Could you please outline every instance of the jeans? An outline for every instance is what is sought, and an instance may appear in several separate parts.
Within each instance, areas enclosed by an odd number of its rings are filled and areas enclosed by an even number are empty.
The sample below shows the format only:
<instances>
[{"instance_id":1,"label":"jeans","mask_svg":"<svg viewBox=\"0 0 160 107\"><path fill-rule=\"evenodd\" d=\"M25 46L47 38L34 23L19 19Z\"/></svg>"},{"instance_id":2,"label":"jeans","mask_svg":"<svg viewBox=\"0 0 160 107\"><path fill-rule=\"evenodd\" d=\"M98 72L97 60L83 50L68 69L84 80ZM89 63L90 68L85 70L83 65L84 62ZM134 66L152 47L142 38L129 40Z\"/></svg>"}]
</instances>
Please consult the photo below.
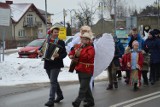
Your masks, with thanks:
<instances>
[{"instance_id":1,"label":"jeans","mask_svg":"<svg viewBox=\"0 0 160 107\"><path fill-rule=\"evenodd\" d=\"M55 95L56 93L58 98L59 97L63 96L60 86L58 82L58 77L60 70L61 69L53 69L49 70L46 70L47 73L50 80L50 84L51 84L50 89L50 93L49 97L50 95L49 99L50 101L54 101L55 99Z\"/></svg>"}]
</instances>

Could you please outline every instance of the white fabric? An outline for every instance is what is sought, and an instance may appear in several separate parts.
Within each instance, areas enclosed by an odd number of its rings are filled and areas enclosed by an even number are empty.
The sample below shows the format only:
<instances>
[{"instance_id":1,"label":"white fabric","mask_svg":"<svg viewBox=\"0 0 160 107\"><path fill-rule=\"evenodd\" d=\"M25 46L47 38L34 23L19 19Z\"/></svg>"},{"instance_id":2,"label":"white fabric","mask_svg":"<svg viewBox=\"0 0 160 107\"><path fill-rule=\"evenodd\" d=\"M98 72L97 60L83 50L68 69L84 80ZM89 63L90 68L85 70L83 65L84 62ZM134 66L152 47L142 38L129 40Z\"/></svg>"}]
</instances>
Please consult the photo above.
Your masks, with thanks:
<instances>
[{"instance_id":1,"label":"white fabric","mask_svg":"<svg viewBox=\"0 0 160 107\"><path fill-rule=\"evenodd\" d=\"M93 90L94 86L93 87L94 81L94 79L92 75L90 82L90 86L91 92Z\"/></svg>"},{"instance_id":2,"label":"white fabric","mask_svg":"<svg viewBox=\"0 0 160 107\"><path fill-rule=\"evenodd\" d=\"M148 38L149 34L145 31L144 32L145 36L142 38L145 40Z\"/></svg>"},{"instance_id":3,"label":"white fabric","mask_svg":"<svg viewBox=\"0 0 160 107\"><path fill-rule=\"evenodd\" d=\"M76 33L73 38L71 42L69 43L68 44L66 48L68 53L69 51L70 53L71 48L76 44L79 44L80 42L80 32L78 33Z\"/></svg>"},{"instance_id":4,"label":"white fabric","mask_svg":"<svg viewBox=\"0 0 160 107\"><path fill-rule=\"evenodd\" d=\"M94 42L95 53L94 66L94 75L92 76L96 77L97 76L108 67L112 60L114 56L115 46L113 38L114 37L110 34L104 33L99 39L95 39Z\"/></svg>"}]
</instances>

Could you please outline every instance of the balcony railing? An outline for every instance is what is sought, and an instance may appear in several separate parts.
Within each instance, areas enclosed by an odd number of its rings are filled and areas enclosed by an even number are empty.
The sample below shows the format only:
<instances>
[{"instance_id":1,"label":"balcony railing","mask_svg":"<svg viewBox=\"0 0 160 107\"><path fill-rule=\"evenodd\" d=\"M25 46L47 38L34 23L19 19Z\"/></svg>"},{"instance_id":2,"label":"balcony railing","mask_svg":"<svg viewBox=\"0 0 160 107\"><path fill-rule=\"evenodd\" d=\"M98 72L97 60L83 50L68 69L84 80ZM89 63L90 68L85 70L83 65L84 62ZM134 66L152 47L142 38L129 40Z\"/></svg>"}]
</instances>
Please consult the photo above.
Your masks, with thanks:
<instances>
[{"instance_id":1,"label":"balcony railing","mask_svg":"<svg viewBox=\"0 0 160 107\"><path fill-rule=\"evenodd\" d=\"M28 22L24 21L23 23L23 27L33 28L34 27L41 27L42 26L42 22L32 21L34 22Z\"/></svg>"}]
</instances>

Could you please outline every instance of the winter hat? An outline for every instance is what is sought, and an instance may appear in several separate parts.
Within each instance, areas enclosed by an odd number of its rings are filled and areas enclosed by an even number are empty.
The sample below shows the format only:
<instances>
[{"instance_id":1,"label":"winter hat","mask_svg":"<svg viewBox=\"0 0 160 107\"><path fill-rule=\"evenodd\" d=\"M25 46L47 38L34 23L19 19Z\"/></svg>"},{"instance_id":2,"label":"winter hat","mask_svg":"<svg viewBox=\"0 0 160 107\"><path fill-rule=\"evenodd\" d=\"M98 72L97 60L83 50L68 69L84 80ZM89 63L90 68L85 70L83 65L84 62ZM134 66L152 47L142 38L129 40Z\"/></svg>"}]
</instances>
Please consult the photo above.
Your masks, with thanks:
<instances>
[{"instance_id":1,"label":"winter hat","mask_svg":"<svg viewBox=\"0 0 160 107\"><path fill-rule=\"evenodd\" d=\"M48 31L47 30L47 34L51 35L50 34L54 31L52 30L56 29L60 30L60 28L56 26L51 27Z\"/></svg>"},{"instance_id":2,"label":"winter hat","mask_svg":"<svg viewBox=\"0 0 160 107\"><path fill-rule=\"evenodd\" d=\"M132 46L136 45L137 43L139 45L138 41L134 40L136 41L133 41Z\"/></svg>"},{"instance_id":3,"label":"winter hat","mask_svg":"<svg viewBox=\"0 0 160 107\"><path fill-rule=\"evenodd\" d=\"M83 32L81 31L85 31L91 34L92 36L93 34L91 28L91 27L84 25L86 26L82 26L80 29L81 34Z\"/></svg>"},{"instance_id":4,"label":"winter hat","mask_svg":"<svg viewBox=\"0 0 160 107\"><path fill-rule=\"evenodd\" d=\"M156 33L153 29L152 31L148 32L154 37L155 37Z\"/></svg>"},{"instance_id":5,"label":"winter hat","mask_svg":"<svg viewBox=\"0 0 160 107\"><path fill-rule=\"evenodd\" d=\"M156 35L160 34L160 30L156 29L153 29L154 33L155 31L155 35Z\"/></svg>"},{"instance_id":6,"label":"winter hat","mask_svg":"<svg viewBox=\"0 0 160 107\"><path fill-rule=\"evenodd\" d=\"M88 32L84 33L81 37L82 38L87 38L91 40L93 36L91 35L89 34L91 33L86 33Z\"/></svg>"}]
</instances>

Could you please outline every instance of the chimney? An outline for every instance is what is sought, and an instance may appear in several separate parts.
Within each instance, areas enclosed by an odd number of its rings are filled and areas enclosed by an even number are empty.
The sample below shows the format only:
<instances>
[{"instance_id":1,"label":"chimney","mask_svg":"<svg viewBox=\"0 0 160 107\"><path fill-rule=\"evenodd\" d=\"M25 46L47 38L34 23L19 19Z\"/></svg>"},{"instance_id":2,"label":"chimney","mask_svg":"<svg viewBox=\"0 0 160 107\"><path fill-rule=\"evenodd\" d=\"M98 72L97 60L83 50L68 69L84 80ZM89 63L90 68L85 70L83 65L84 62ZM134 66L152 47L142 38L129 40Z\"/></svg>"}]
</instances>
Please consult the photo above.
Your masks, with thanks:
<instances>
[{"instance_id":1,"label":"chimney","mask_svg":"<svg viewBox=\"0 0 160 107\"><path fill-rule=\"evenodd\" d=\"M13 1L11 1L7 0L6 3L7 4L13 4Z\"/></svg>"}]
</instances>

